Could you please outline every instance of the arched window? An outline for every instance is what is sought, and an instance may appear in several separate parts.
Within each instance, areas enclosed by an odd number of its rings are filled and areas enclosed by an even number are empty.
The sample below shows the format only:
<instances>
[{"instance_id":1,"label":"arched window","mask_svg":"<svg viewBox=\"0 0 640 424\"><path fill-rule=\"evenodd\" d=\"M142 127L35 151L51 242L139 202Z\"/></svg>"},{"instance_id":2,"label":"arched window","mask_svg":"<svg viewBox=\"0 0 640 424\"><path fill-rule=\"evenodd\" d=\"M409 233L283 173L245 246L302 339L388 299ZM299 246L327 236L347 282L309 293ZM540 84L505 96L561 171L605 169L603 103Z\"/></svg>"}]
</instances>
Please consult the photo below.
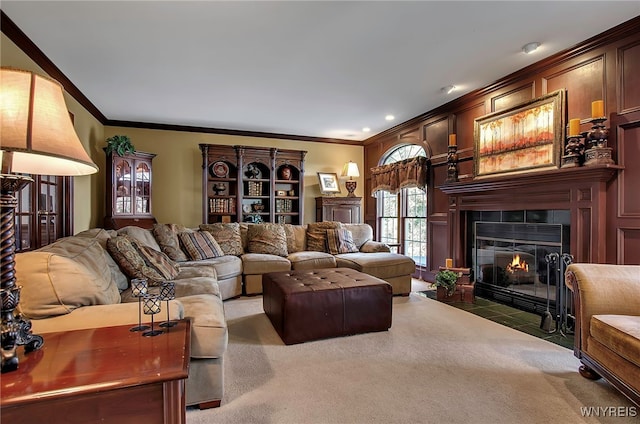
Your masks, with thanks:
<instances>
[{"instance_id":1,"label":"arched window","mask_svg":"<svg viewBox=\"0 0 640 424\"><path fill-rule=\"evenodd\" d=\"M387 191L378 192L377 218L380 237L380 241L384 242L391 246L394 251L401 253L414 259L419 269L426 267L426 261L427 199L426 192L419 188L412 187L399 189L398 193L393 194ZM417 145L403 145L389 152L380 160L380 165L385 165L420 156L426 157L424 149Z\"/></svg>"}]
</instances>

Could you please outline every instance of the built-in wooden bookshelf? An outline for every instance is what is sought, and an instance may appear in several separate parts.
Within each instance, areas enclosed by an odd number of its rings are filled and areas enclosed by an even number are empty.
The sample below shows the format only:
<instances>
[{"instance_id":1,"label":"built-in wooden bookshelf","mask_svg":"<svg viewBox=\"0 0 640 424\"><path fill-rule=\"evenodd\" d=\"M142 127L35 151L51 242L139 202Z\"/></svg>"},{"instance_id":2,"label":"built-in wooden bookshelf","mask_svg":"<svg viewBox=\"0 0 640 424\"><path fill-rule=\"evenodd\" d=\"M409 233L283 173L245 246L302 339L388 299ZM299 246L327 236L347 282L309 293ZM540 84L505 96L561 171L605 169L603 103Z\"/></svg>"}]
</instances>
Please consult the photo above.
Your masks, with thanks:
<instances>
[{"instance_id":1,"label":"built-in wooden bookshelf","mask_svg":"<svg viewBox=\"0 0 640 424\"><path fill-rule=\"evenodd\" d=\"M244 146L229 146L200 144L203 158L203 222L209 223L222 222L268 222L298 224L303 222L304 159L306 151Z\"/></svg>"}]
</instances>

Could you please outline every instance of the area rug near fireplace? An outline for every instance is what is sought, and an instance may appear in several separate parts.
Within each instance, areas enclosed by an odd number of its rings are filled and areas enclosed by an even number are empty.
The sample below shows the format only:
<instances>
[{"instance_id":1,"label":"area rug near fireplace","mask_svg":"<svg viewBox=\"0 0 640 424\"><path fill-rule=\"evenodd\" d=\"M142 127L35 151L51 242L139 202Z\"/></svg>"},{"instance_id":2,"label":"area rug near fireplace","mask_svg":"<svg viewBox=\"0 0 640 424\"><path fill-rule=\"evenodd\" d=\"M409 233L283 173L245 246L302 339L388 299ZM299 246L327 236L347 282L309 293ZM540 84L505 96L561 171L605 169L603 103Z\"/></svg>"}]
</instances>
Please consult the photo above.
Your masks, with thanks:
<instances>
[{"instance_id":1,"label":"area rug near fireplace","mask_svg":"<svg viewBox=\"0 0 640 424\"><path fill-rule=\"evenodd\" d=\"M229 344L225 359L225 396L220 408L201 411L193 408L187 410L188 424L221 423L514 423L589 423L594 422L639 423L638 417L584 418L582 408L613 407L631 408L633 404L606 383L586 380L577 373L579 363L570 350L422 296L413 294L408 297L394 297L393 324L389 331L316 341L297 345L285 346L263 312L261 297L241 298L224 302L229 330Z\"/></svg>"}]
</instances>

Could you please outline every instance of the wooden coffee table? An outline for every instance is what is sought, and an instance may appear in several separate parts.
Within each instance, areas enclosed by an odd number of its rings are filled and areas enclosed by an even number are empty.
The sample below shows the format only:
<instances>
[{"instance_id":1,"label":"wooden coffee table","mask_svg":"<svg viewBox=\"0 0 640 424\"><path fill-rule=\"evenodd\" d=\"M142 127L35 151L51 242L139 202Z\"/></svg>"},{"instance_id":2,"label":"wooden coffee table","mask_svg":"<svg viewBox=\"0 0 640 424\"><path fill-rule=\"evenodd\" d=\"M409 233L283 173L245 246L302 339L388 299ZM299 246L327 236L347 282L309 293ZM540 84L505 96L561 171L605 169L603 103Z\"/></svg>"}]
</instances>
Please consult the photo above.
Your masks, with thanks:
<instances>
[{"instance_id":1,"label":"wooden coffee table","mask_svg":"<svg viewBox=\"0 0 640 424\"><path fill-rule=\"evenodd\" d=\"M152 337L144 337L138 332L129 332L130 325L44 334L44 347L25 356L23 348L19 348L19 370L2 374L0 390L1 396L0 406L1 422L16 424L21 423L86 423L90 422L115 423L185 423L185 380L188 376L190 352L190 321L182 320L167 333Z\"/></svg>"}]
</instances>

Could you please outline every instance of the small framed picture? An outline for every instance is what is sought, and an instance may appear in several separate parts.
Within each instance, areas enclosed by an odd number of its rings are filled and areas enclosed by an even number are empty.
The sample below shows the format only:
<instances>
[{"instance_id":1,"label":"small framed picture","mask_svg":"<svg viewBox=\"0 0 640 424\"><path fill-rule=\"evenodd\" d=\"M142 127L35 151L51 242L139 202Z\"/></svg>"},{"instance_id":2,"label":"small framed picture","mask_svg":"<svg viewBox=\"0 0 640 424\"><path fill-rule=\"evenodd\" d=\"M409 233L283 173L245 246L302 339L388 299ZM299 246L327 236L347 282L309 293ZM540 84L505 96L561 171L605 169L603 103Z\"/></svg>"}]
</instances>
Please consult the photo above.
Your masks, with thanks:
<instances>
[{"instance_id":1,"label":"small framed picture","mask_svg":"<svg viewBox=\"0 0 640 424\"><path fill-rule=\"evenodd\" d=\"M317 175L318 175L320 190L321 194L333 194L341 192L340 187L338 182L338 178L336 173L328 173L318 172Z\"/></svg>"}]
</instances>

